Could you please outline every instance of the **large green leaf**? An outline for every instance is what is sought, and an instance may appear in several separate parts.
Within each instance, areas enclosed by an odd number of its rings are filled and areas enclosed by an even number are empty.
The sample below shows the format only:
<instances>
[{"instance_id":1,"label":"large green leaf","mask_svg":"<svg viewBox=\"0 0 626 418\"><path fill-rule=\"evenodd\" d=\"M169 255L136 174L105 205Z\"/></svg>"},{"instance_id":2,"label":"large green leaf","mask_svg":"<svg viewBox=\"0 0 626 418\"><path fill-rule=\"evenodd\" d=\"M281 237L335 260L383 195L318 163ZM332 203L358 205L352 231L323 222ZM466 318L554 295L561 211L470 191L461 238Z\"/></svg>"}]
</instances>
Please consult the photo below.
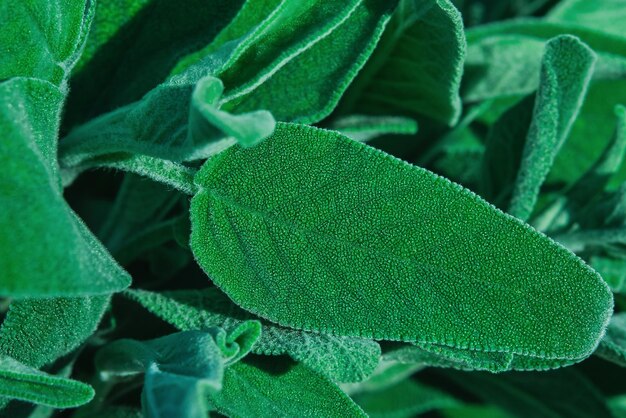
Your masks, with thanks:
<instances>
[{"instance_id":1,"label":"large green leaf","mask_svg":"<svg viewBox=\"0 0 626 418\"><path fill-rule=\"evenodd\" d=\"M507 212L523 220L529 219L536 202L542 185L551 168L557 153L565 141L583 102L595 63L595 54L584 44L576 38L569 36L560 36L547 43L541 70L541 83L536 95L532 120L527 134L519 170L513 189L510 206Z\"/></svg>"},{"instance_id":2,"label":"large green leaf","mask_svg":"<svg viewBox=\"0 0 626 418\"><path fill-rule=\"evenodd\" d=\"M182 416L190 418L205 418L209 409L205 399L209 392L219 391L222 387L224 368L246 355L260 334L260 324L250 321L243 323L227 335L223 329L212 328L206 332L194 331L187 331L148 341L118 340L106 346L99 351L96 358L96 367L105 380L109 380L141 373L145 373L145 381L142 396L142 408L146 417L161 417Z\"/></svg>"},{"instance_id":3,"label":"large green leaf","mask_svg":"<svg viewBox=\"0 0 626 418\"><path fill-rule=\"evenodd\" d=\"M332 380L342 382L353 382L362 380L373 372L378 363L381 354L379 345L373 341L360 338L342 337L285 328L263 320L261 337L252 350L256 354L275 355L286 354ZM181 330L196 330L219 326L229 330L244 321L257 318L255 316L241 309L230 301L218 288L211 288L200 291L192 290L159 293L135 290L130 290L124 294L164 320Z\"/></svg>"},{"instance_id":4,"label":"large green leaf","mask_svg":"<svg viewBox=\"0 0 626 418\"><path fill-rule=\"evenodd\" d=\"M192 232L191 247L199 263L213 281L241 307L282 325L338 335L434 343L458 348L507 352L550 359L579 359L589 355L598 343L612 311L612 296L603 280L577 257L513 217L504 214L469 191L423 169L408 164L336 133L299 125L279 124L275 135L252 150L234 147L208 160L195 178L200 190L191 203Z\"/></svg>"},{"instance_id":5,"label":"large green leaf","mask_svg":"<svg viewBox=\"0 0 626 418\"><path fill-rule=\"evenodd\" d=\"M413 116L417 114L425 115L449 124L454 124L460 115L461 109L459 94L459 88L465 55L465 38L461 16L452 3L447 0L429 0L425 1L403 0L399 5L382 38L375 52L343 100L342 111L359 112L374 114L403 114Z\"/></svg>"},{"instance_id":6,"label":"large green leaf","mask_svg":"<svg viewBox=\"0 0 626 418\"><path fill-rule=\"evenodd\" d=\"M113 259L64 201L56 167L56 126L63 98L58 88L46 81L23 78L14 78L0 84L0 126L3 132L3 139L0 146L0 162L3 167L3 179L0 183L0 229L9 233L0 234L0 293L14 297L42 297L98 295L118 291L130 285L130 278Z\"/></svg>"},{"instance_id":7,"label":"large green leaf","mask_svg":"<svg viewBox=\"0 0 626 418\"><path fill-rule=\"evenodd\" d=\"M78 381L56 376L50 375L22 364L11 357L0 355L0 396L25 401L56 408L64 408L75 407L89 402L94 397L94 391L90 386Z\"/></svg>"},{"instance_id":8,"label":"large green leaf","mask_svg":"<svg viewBox=\"0 0 626 418\"><path fill-rule=\"evenodd\" d=\"M287 364L285 368L271 360L264 364L257 359L253 362L244 361L227 368L224 375L223 387L221 391L210 395L211 402L220 413L231 416L273 417L279 416L362 417L366 416L358 406L334 384L303 366Z\"/></svg>"}]
</instances>

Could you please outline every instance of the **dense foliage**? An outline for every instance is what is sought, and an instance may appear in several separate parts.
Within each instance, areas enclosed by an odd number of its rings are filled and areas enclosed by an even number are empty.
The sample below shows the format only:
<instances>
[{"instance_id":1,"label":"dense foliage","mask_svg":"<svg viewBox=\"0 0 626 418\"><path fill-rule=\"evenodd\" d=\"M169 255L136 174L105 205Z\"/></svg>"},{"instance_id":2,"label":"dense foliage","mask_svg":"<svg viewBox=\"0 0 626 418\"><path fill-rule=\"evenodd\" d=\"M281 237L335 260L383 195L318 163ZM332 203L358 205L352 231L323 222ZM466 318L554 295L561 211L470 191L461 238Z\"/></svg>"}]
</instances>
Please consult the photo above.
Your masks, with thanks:
<instances>
[{"instance_id":1,"label":"dense foliage","mask_svg":"<svg viewBox=\"0 0 626 418\"><path fill-rule=\"evenodd\" d=\"M445 417L626 417L626 158L626 0L22 0L0 2L0 324L0 415L12 418L62 416L80 418L342 416L409 417L423 414Z\"/></svg>"}]
</instances>

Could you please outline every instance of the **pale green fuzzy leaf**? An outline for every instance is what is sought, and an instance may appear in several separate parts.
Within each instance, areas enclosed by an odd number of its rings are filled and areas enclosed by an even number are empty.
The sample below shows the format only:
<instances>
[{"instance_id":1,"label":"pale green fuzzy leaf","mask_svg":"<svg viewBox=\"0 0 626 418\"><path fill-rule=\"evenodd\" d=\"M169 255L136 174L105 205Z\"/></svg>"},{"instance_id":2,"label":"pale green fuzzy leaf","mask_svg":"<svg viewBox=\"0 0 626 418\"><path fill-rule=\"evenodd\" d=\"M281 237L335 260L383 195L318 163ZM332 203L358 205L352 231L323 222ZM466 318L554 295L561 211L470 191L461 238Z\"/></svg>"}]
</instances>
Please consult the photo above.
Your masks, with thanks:
<instances>
[{"instance_id":1,"label":"pale green fuzzy leaf","mask_svg":"<svg viewBox=\"0 0 626 418\"><path fill-rule=\"evenodd\" d=\"M595 354L604 359L612 362L622 367L626 367L626 313L618 313L612 317L606 332L606 334L602 340Z\"/></svg>"},{"instance_id":2,"label":"pale green fuzzy leaf","mask_svg":"<svg viewBox=\"0 0 626 418\"><path fill-rule=\"evenodd\" d=\"M462 387L490 404L497 406L514 416L526 418L530 416L540 418L547 418L566 417L570 418L603 417L608 418L612 416L600 392L582 375L571 368L566 368L542 373L522 372L508 373L497 375L481 372L464 373L456 372L445 372L447 376Z\"/></svg>"},{"instance_id":3,"label":"pale green fuzzy leaf","mask_svg":"<svg viewBox=\"0 0 626 418\"><path fill-rule=\"evenodd\" d=\"M94 391L90 386L78 381L48 374L27 366L8 356L0 355L0 396L47 406L55 408L66 408L77 407L90 401L94 395Z\"/></svg>"},{"instance_id":4,"label":"pale green fuzzy leaf","mask_svg":"<svg viewBox=\"0 0 626 418\"><path fill-rule=\"evenodd\" d=\"M372 57L346 94L341 110L345 113L392 114L413 116L425 115L448 124L455 124L461 112L461 102L459 96L459 89L466 46L461 15L449 0L402 0L399 5Z\"/></svg>"},{"instance_id":5,"label":"pale green fuzzy leaf","mask_svg":"<svg viewBox=\"0 0 626 418\"><path fill-rule=\"evenodd\" d=\"M56 161L56 129L63 97L59 89L46 81L24 78L14 78L0 84L0 126L4 135L0 147L0 162L4 168L0 187L0 230L12 232L0 234L0 293L15 298L36 297L82 296L105 294L121 290L130 284L130 277L113 259L64 201L59 183Z\"/></svg>"},{"instance_id":6,"label":"pale green fuzzy leaf","mask_svg":"<svg viewBox=\"0 0 626 418\"><path fill-rule=\"evenodd\" d=\"M338 131L347 136L359 142L367 142L378 137L390 134L397 134L412 135L417 133L418 127L417 122L412 119L403 117L385 116L352 115L339 118L335 120L330 124L329 128Z\"/></svg>"},{"instance_id":7,"label":"pale green fuzzy leaf","mask_svg":"<svg viewBox=\"0 0 626 418\"><path fill-rule=\"evenodd\" d=\"M434 410L458 406L459 402L449 395L439 390L430 387L410 379L406 379L396 384L379 392L370 392L354 396L353 398L358 405L363 409L368 416L374 418L378 417L395 418L408 418Z\"/></svg>"},{"instance_id":8,"label":"pale green fuzzy leaf","mask_svg":"<svg viewBox=\"0 0 626 418\"><path fill-rule=\"evenodd\" d=\"M275 125L274 117L267 111L257 111L240 115L234 115L218 110L219 99L222 95L224 87L219 79L211 77L205 77L199 81L194 90L192 97L192 107L189 122L189 131L193 142L199 142L204 138L213 136L220 137L224 135L235 138L244 147L252 146L266 138L273 132Z\"/></svg>"},{"instance_id":9,"label":"pale green fuzzy leaf","mask_svg":"<svg viewBox=\"0 0 626 418\"><path fill-rule=\"evenodd\" d=\"M337 335L441 344L465 349L509 352L548 359L579 359L589 355L595 348L612 311L612 298L608 288L598 275L574 255L516 219L501 212L467 190L421 168L410 165L339 134L301 125L278 124L275 135L256 147L244 150L236 146L208 160L195 178L200 190L191 203L192 232L191 246L197 260L211 279L239 306L285 326Z\"/></svg>"},{"instance_id":10,"label":"pale green fuzzy leaf","mask_svg":"<svg viewBox=\"0 0 626 418\"><path fill-rule=\"evenodd\" d=\"M360 338L340 337L290 329L262 320L262 332L259 340L252 350L254 353L269 355L287 355L335 381L346 382L360 381L372 373L380 358L380 347L376 342ZM181 330L196 330L219 326L228 330L247 320L256 319L254 315L248 313L233 303L218 288L211 288L200 291L179 291L158 293L136 290L126 291L124 295L137 302L153 313Z\"/></svg>"},{"instance_id":11,"label":"pale green fuzzy leaf","mask_svg":"<svg viewBox=\"0 0 626 418\"><path fill-rule=\"evenodd\" d=\"M532 121L527 135L519 171L516 179L508 212L512 215L524 220L529 218L536 203L540 188L550 170L556 155L566 139L583 102L595 62L595 54L584 44L576 38L569 36L561 36L547 42L541 72L541 83L536 95Z\"/></svg>"},{"instance_id":12,"label":"pale green fuzzy leaf","mask_svg":"<svg viewBox=\"0 0 626 418\"><path fill-rule=\"evenodd\" d=\"M253 363L247 359L226 369L222 391L210 395L211 403L221 413L228 416L268 418L297 416L342 417L362 417L366 416L358 406L332 382L301 365L288 364L284 367L270 358L263 365L257 358Z\"/></svg>"},{"instance_id":13,"label":"pale green fuzzy leaf","mask_svg":"<svg viewBox=\"0 0 626 418\"><path fill-rule=\"evenodd\" d=\"M0 20L4 23L0 35L0 48L3 58L0 62L0 81L15 77L32 77L47 81L66 91L65 81L72 67L78 58L87 35L94 10L94 3L90 0L81 0L68 2L61 0L26 0L17 2L1 2L0 7Z\"/></svg>"},{"instance_id":14,"label":"pale green fuzzy leaf","mask_svg":"<svg viewBox=\"0 0 626 418\"><path fill-rule=\"evenodd\" d=\"M252 145L270 135L274 127L274 120L269 112L261 111L237 115L232 115L219 110L223 88L221 81L211 76L197 78L188 74L183 74L159 86L147 94L141 101L118 109L93 120L76 129L60 143L60 164L65 167L78 166L103 155L123 153L138 154L177 161L198 159L211 155L215 148L220 146L218 141L233 138L243 144Z\"/></svg>"},{"instance_id":15,"label":"pale green fuzzy leaf","mask_svg":"<svg viewBox=\"0 0 626 418\"><path fill-rule=\"evenodd\" d=\"M13 301L6 316L0 328L0 354L7 355L28 366L35 368L39 368L50 363L75 349L87 339L95 330L109 302L109 297L105 296L84 298L62 298Z\"/></svg>"},{"instance_id":16,"label":"pale green fuzzy leaf","mask_svg":"<svg viewBox=\"0 0 626 418\"><path fill-rule=\"evenodd\" d=\"M96 367L105 380L141 373L145 374L144 388L142 394L142 408L146 417L163 417L180 416L199 418L206 417L209 407L204 400L208 393L221 390L224 368L246 355L260 334L260 323L252 321L243 323L228 334L222 329L212 328L208 332L188 331L174 334L149 341L119 340L108 345L99 351L96 357Z\"/></svg>"},{"instance_id":17,"label":"pale green fuzzy leaf","mask_svg":"<svg viewBox=\"0 0 626 418\"><path fill-rule=\"evenodd\" d=\"M623 24L626 19L626 8L623 0L597 0L593 1L579 0L563 0L547 14L547 20L555 22L562 22L577 25L620 36L626 37L626 29Z\"/></svg>"}]
</instances>

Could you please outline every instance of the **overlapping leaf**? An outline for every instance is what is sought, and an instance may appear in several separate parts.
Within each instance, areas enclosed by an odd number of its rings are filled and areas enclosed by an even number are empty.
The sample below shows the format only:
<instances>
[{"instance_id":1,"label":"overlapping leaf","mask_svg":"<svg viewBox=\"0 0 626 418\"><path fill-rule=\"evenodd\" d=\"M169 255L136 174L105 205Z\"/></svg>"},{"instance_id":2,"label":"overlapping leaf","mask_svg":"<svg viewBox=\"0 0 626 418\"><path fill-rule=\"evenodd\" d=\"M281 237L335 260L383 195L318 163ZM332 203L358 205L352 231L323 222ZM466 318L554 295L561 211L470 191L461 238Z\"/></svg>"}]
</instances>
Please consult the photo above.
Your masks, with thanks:
<instances>
[{"instance_id":1,"label":"overlapping leaf","mask_svg":"<svg viewBox=\"0 0 626 418\"><path fill-rule=\"evenodd\" d=\"M94 397L94 391L90 386L78 381L50 375L24 365L9 356L0 356L0 396L57 408L64 408L75 407L89 402Z\"/></svg>"},{"instance_id":2,"label":"overlapping leaf","mask_svg":"<svg viewBox=\"0 0 626 418\"><path fill-rule=\"evenodd\" d=\"M454 124L460 115L461 105L458 91L465 57L465 38L461 16L452 3L447 0L430 0L426 1L404 0L399 5L374 54L344 98L341 110L345 112L360 112L374 114L425 115L448 124Z\"/></svg>"},{"instance_id":3,"label":"overlapping leaf","mask_svg":"<svg viewBox=\"0 0 626 418\"><path fill-rule=\"evenodd\" d=\"M254 353L268 355L287 355L335 381L346 382L360 381L369 375L377 365L380 357L380 348L376 342L360 338L340 337L290 329L273 324L267 321L262 321L262 335L252 350ZM218 326L230 329L245 321L255 317L236 306L221 292L216 287L200 291L181 291L158 293L134 290L123 293L128 297L140 303L148 310L181 330L195 330Z\"/></svg>"},{"instance_id":4,"label":"overlapping leaf","mask_svg":"<svg viewBox=\"0 0 626 418\"><path fill-rule=\"evenodd\" d=\"M549 359L580 359L593 352L611 314L612 297L604 281L578 258L514 218L505 215L470 192L446 180L335 133L298 125L280 124L274 136L253 149L232 148L210 159L195 177L201 191L192 199L192 230L191 245L197 259L210 278L240 306L282 325L334 334L441 344L464 349L501 351Z\"/></svg>"},{"instance_id":5,"label":"overlapping leaf","mask_svg":"<svg viewBox=\"0 0 626 418\"><path fill-rule=\"evenodd\" d=\"M253 362L240 362L226 369L222 391L210 395L212 405L221 413L230 416L274 417L278 415L287 416L328 416L361 417L366 416L358 406L334 384L303 366L287 364L285 368L271 361L264 364L258 360Z\"/></svg>"}]
</instances>

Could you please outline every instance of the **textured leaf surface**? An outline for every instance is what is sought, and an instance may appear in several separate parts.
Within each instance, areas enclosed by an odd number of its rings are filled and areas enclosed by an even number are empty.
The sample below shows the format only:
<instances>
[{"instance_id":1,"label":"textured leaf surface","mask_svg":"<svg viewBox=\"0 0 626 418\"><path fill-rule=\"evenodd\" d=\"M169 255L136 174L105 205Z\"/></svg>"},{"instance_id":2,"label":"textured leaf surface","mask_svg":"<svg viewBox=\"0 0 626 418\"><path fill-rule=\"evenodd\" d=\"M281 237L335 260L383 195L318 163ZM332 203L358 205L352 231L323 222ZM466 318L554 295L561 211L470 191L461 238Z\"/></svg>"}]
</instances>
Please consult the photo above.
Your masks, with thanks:
<instances>
[{"instance_id":1,"label":"textured leaf surface","mask_svg":"<svg viewBox=\"0 0 626 418\"><path fill-rule=\"evenodd\" d=\"M358 406L334 384L302 365L287 366L288 370L283 370L277 363L270 360L263 365L256 358L254 362L244 361L227 368L225 372L223 387L220 392L211 394L211 402L219 412L228 416L280 417L297 416L323 416L362 417L366 416Z\"/></svg>"},{"instance_id":2,"label":"textured leaf surface","mask_svg":"<svg viewBox=\"0 0 626 418\"><path fill-rule=\"evenodd\" d=\"M74 298L32 299L13 301L6 316L0 328L0 353L9 356L26 365L35 368L39 368L74 350L94 332L109 302L109 297L105 296L84 298Z\"/></svg>"},{"instance_id":3,"label":"textured leaf surface","mask_svg":"<svg viewBox=\"0 0 626 418\"><path fill-rule=\"evenodd\" d=\"M465 38L461 15L449 0L430 0L426 1L404 0L399 5L371 59L346 94L341 110L374 114L425 115L449 124L454 124L460 115L461 105L458 91L465 57Z\"/></svg>"},{"instance_id":4,"label":"textured leaf surface","mask_svg":"<svg viewBox=\"0 0 626 418\"><path fill-rule=\"evenodd\" d=\"M412 417L418 414L422 414L436 409L449 408L458 406L459 402L442 391L432 388L411 379L406 379L401 382L386 389L378 392L367 393L355 396L354 399L370 417L386 417L391 418Z\"/></svg>"},{"instance_id":5,"label":"textured leaf surface","mask_svg":"<svg viewBox=\"0 0 626 418\"><path fill-rule=\"evenodd\" d=\"M47 82L34 79L16 78L0 83L0 126L3 132L3 140L0 146L0 162L4 168L0 187L0 229L12 232L0 234L0 293L14 297L43 297L99 295L121 290L130 284L130 278L113 259L63 200L56 165L56 127L63 97L58 88Z\"/></svg>"},{"instance_id":6,"label":"textured leaf surface","mask_svg":"<svg viewBox=\"0 0 626 418\"><path fill-rule=\"evenodd\" d=\"M252 351L257 354L276 355L286 354L316 371L335 381L346 382L360 381L373 372L380 358L380 347L376 342L360 338L342 337L290 329L262 320L262 334ZM219 326L228 330L245 321L256 317L238 307L215 287L200 291L193 290L157 293L131 290L123 294L140 303L148 310L181 330L196 330Z\"/></svg>"},{"instance_id":7,"label":"textured leaf surface","mask_svg":"<svg viewBox=\"0 0 626 418\"><path fill-rule=\"evenodd\" d=\"M536 96L532 122L528 130L519 172L514 186L510 206L508 212L512 215L524 220L529 218L537 199L541 186L550 170L557 153L566 139L582 104L593 70L596 54L576 38L568 36L561 36L547 43L541 70L541 84Z\"/></svg>"},{"instance_id":8,"label":"textured leaf surface","mask_svg":"<svg viewBox=\"0 0 626 418\"><path fill-rule=\"evenodd\" d=\"M592 353L605 327L612 308L612 296L603 280L578 258L514 218L500 212L469 191L431 173L334 133L304 126L279 124L274 136L253 149L232 148L207 161L195 178L201 190L192 200L192 230L191 245L197 259L210 278L241 307L283 325L334 334L431 343L478 350L501 351L546 358L578 359Z\"/></svg>"},{"instance_id":9,"label":"textured leaf surface","mask_svg":"<svg viewBox=\"0 0 626 418\"><path fill-rule=\"evenodd\" d=\"M490 403L500 407L514 416L523 417L527 416L552 418L565 416L574 418L593 417L612 417L602 396L592 384L586 378L576 371L567 368L543 373L519 372L502 374L497 376L482 372L462 373L446 372L446 374L462 387Z\"/></svg>"},{"instance_id":10,"label":"textured leaf surface","mask_svg":"<svg viewBox=\"0 0 626 418\"><path fill-rule=\"evenodd\" d=\"M23 76L40 78L61 87L79 55L88 31L94 9L94 3L88 0L73 1L69 3L62 0L28 0L17 3L7 2L0 3L0 19L4 22L3 29L0 33L0 49L4 58L11 57L0 62L0 80ZM61 89L65 91L64 84Z\"/></svg>"},{"instance_id":11,"label":"textured leaf surface","mask_svg":"<svg viewBox=\"0 0 626 418\"><path fill-rule=\"evenodd\" d=\"M0 396L57 408L64 408L75 407L89 402L94 397L94 391L90 386L78 381L50 375L24 365L9 356L0 356Z\"/></svg>"}]
</instances>

